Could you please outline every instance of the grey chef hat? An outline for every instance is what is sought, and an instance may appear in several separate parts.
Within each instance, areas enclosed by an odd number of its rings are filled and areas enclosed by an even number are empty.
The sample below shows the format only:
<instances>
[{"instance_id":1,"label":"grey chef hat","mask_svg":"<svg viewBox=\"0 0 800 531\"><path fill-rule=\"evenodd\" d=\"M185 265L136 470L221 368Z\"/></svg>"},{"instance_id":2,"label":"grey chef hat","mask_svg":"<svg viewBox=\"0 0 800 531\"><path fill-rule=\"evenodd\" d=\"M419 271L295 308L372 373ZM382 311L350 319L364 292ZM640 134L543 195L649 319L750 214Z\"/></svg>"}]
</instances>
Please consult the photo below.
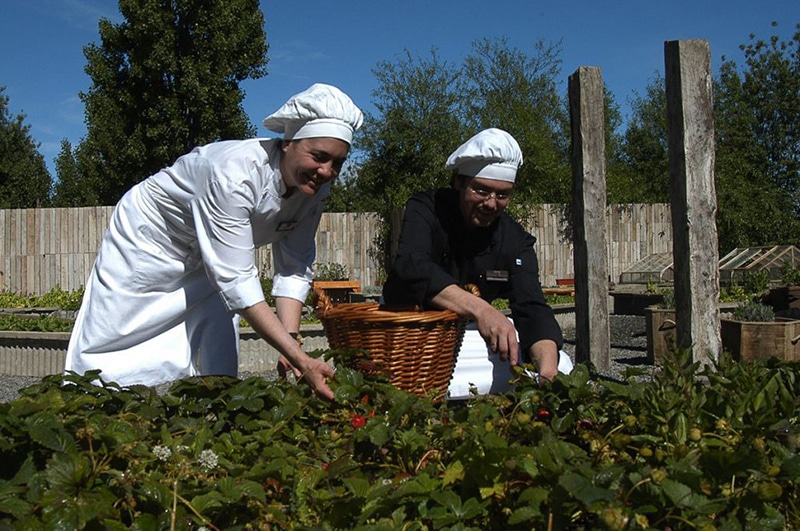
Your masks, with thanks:
<instances>
[{"instance_id":1,"label":"grey chef hat","mask_svg":"<svg viewBox=\"0 0 800 531\"><path fill-rule=\"evenodd\" d=\"M517 142L510 134L503 130L495 128L489 128L478 133L456 149L446 161L446 170L455 170L462 175L470 176L509 182L515 182L517 170L523 163L523 158L521 150Z\"/></svg>"},{"instance_id":2,"label":"grey chef hat","mask_svg":"<svg viewBox=\"0 0 800 531\"><path fill-rule=\"evenodd\" d=\"M263 124L267 129L283 135L284 140L308 138L329 137L340 139L350 144L354 134L363 123L363 114L348 96L339 89L331 85L318 83L293 96L275 112L263 120Z\"/></svg>"}]
</instances>

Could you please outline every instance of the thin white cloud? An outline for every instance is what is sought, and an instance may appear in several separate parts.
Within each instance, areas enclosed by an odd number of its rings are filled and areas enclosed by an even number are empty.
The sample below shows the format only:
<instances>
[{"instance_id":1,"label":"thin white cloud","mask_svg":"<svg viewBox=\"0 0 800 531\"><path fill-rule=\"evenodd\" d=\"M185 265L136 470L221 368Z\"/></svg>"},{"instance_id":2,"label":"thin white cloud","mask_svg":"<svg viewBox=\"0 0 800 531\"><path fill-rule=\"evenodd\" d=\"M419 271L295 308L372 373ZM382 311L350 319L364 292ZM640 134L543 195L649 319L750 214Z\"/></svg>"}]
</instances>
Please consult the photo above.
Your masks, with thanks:
<instances>
[{"instance_id":1,"label":"thin white cloud","mask_svg":"<svg viewBox=\"0 0 800 531\"><path fill-rule=\"evenodd\" d=\"M331 56L323 51L315 48L307 42L299 40L295 40L279 46L271 45L268 54L270 58L270 65L275 65L275 63L291 64L304 63L315 63L329 60Z\"/></svg>"},{"instance_id":2,"label":"thin white cloud","mask_svg":"<svg viewBox=\"0 0 800 531\"><path fill-rule=\"evenodd\" d=\"M80 125L84 124L84 104L77 95L75 95L62 99L59 103L59 117L64 121L71 124Z\"/></svg>"},{"instance_id":3,"label":"thin white cloud","mask_svg":"<svg viewBox=\"0 0 800 531\"><path fill-rule=\"evenodd\" d=\"M108 0L41 0L35 4L42 13L58 18L68 25L82 31L95 31L100 19L105 18L117 23L122 20L117 6L117 2Z\"/></svg>"}]
</instances>

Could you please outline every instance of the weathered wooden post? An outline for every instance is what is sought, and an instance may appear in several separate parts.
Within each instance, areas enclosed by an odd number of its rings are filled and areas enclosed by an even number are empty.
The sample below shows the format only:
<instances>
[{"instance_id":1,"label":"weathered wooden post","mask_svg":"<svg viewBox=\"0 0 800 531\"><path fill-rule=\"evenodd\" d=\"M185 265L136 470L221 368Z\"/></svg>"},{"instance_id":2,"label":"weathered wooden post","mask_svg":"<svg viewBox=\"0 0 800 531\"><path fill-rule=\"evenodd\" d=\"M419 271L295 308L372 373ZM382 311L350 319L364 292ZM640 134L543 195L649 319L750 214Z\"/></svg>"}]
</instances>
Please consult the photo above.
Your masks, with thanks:
<instances>
[{"instance_id":1,"label":"weathered wooden post","mask_svg":"<svg viewBox=\"0 0 800 531\"><path fill-rule=\"evenodd\" d=\"M591 361L600 372L607 371L611 366L608 300L608 271L606 235L606 208L604 98L603 84L600 69L596 67L581 67L569 77L568 89L570 105L572 148L572 206L575 284L576 362Z\"/></svg>"},{"instance_id":2,"label":"weathered wooden post","mask_svg":"<svg viewBox=\"0 0 800 531\"><path fill-rule=\"evenodd\" d=\"M676 340L679 347L692 347L694 360L707 365L718 358L721 346L720 340L718 245L716 222L716 200L714 178L714 129L712 99L712 81L708 41L703 40L684 40L665 42L665 73L668 119L668 142L673 233L674 282L676 305Z\"/></svg>"}]
</instances>

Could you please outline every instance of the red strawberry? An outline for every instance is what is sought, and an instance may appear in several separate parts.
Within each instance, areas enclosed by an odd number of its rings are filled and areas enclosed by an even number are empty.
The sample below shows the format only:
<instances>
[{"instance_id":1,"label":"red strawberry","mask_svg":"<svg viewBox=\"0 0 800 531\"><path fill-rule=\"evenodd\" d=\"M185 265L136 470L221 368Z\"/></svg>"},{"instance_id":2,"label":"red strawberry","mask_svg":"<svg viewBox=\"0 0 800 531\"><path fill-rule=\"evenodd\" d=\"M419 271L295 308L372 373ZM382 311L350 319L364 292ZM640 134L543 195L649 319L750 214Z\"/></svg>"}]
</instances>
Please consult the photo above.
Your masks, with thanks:
<instances>
[{"instance_id":1,"label":"red strawberry","mask_svg":"<svg viewBox=\"0 0 800 531\"><path fill-rule=\"evenodd\" d=\"M366 419L364 416L360 415L353 415L350 422L354 429L359 429L363 428L366 424Z\"/></svg>"}]
</instances>

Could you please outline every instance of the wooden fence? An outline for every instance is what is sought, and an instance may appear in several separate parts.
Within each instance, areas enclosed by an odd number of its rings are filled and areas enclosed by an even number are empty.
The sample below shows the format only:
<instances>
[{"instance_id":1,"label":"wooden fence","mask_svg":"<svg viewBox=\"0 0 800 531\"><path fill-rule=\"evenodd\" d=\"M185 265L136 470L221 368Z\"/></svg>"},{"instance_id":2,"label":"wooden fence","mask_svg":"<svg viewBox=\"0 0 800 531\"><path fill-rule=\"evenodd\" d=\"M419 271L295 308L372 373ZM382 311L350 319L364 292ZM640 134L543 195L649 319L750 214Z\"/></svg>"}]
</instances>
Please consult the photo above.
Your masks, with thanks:
<instances>
[{"instance_id":1,"label":"wooden fence","mask_svg":"<svg viewBox=\"0 0 800 531\"><path fill-rule=\"evenodd\" d=\"M0 209L0 289L22 294L42 294L57 286L69 291L79 288L84 285L113 207L83 207L85 208ZM608 207L606 217L610 279L617 282L621 273L652 253L672 253L672 234L669 204L613 205ZM377 286L380 280L380 271L371 251L379 225L377 216L370 213L325 213L322 218L317 235L317 263L340 263L347 267L352 279L360 281L364 287ZM559 205L544 205L532 212L525 225L537 238L536 250L539 258L542 282L546 287L556 285L556 278L573 278L573 249L563 236L565 229ZM256 262L265 274L271 274L271 252L268 246L257 250Z\"/></svg>"}]
</instances>

